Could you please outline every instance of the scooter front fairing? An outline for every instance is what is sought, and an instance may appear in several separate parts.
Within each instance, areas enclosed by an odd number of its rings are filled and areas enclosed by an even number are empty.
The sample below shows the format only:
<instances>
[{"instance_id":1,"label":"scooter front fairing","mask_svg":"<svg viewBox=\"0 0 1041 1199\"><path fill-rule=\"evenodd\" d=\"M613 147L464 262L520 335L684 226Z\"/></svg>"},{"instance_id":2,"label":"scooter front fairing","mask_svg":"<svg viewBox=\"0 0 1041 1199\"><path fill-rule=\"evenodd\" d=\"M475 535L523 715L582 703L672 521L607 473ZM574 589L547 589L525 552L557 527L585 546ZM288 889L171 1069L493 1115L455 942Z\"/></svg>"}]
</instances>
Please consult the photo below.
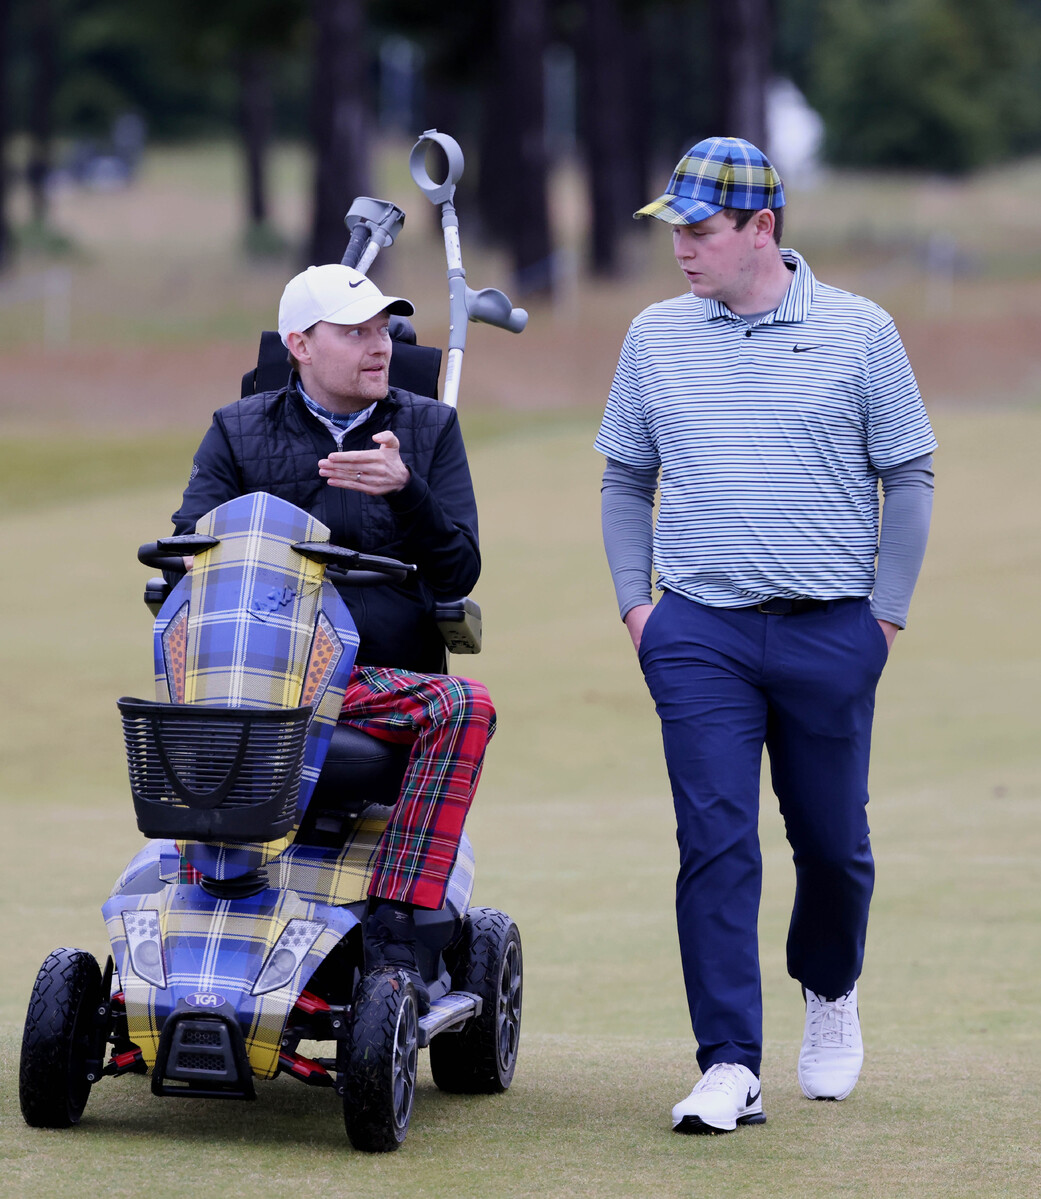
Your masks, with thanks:
<instances>
[{"instance_id":1,"label":"scooter front fairing","mask_svg":"<svg viewBox=\"0 0 1041 1199\"><path fill-rule=\"evenodd\" d=\"M193 567L174 588L155 621L154 644L157 701L240 709L289 709L303 705L312 707L297 797L298 817L306 810L340 710L359 641L354 622L334 586L324 578L324 567L291 547L329 541L329 529L297 507L264 493L252 493L222 505L197 522L196 535L214 538L217 544L195 556ZM262 845L182 841L181 851L186 860L207 877L230 880L271 860L289 844L289 836Z\"/></svg>"},{"instance_id":2,"label":"scooter front fairing","mask_svg":"<svg viewBox=\"0 0 1041 1199\"><path fill-rule=\"evenodd\" d=\"M348 908L310 902L292 891L267 888L254 895L226 900L208 894L200 884L172 883L151 894L118 893L103 906L126 1011L128 1039L140 1049L143 1063L154 1068L163 1031L174 1014L207 1015L234 1021L240 1029L252 1075L261 1079L271 1079L278 1071L280 1050L285 1023L314 971L359 921ZM196 1078L205 1077L203 1066Z\"/></svg>"},{"instance_id":3,"label":"scooter front fairing","mask_svg":"<svg viewBox=\"0 0 1041 1199\"><path fill-rule=\"evenodd\" d=\"M253 1075L268 1079L277 1072L279 1048L286 1019L317 967L359 921L344 904L362 900L385 819L362 820L342 850L292 845L292 833L267 842L153 841L133 860L103 908L126 1009L128 1039L140 1049L144 1064L153 1067L166 1023L178 1012L199 1011L238 1022ZM195 532L216 542L196 555L191 571L175 586L156 619L154 638L158 704L241 709L311 708L296 801L296 824L306 810L342 701L358 641L352 618L320 565L291 547L328 541L329 531L306 513L274 497L259 492L230 501L201 520ZM160 732L158 752L164 764L191 778L194 760L164 750ZM162 822L163 811L145 816L145 823ZM188 748L205 757L206 744Z\"/></svg>"}]
</instances>

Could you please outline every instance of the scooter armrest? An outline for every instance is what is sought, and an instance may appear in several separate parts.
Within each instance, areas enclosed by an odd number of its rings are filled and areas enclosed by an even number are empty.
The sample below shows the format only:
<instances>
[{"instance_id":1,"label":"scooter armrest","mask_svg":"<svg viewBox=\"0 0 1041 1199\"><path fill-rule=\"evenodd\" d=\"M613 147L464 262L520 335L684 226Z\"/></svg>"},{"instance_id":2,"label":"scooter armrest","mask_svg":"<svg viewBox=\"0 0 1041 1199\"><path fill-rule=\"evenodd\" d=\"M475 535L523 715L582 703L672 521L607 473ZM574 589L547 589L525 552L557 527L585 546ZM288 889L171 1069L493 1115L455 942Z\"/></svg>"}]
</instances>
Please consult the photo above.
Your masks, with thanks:
<instances>
[{"instance_id":1,"label":"scooter armrest","mask_svg":"<svg viewBox=\"0 0 1041 1199\"><path fill-rule=\"evenodd\" d=\"M481 652L482 642L482 619L480 606L471 598L467 597L459 600L437 602L435 616L439 630L449 652L456 654L475 654Z\"/></svg>"},{"instance_id":2,"label":"scooter armrest","mask_svg":"<svg viewBox=\"0 0 1041 1199\"><path fill-rule=\"evenodd\" d=\"M159 612L172 589L170 583L164 578L160 576L151 578L146 583L143 599L146 605L154 618L158 616Z\"/></svg>"}]
</instances>

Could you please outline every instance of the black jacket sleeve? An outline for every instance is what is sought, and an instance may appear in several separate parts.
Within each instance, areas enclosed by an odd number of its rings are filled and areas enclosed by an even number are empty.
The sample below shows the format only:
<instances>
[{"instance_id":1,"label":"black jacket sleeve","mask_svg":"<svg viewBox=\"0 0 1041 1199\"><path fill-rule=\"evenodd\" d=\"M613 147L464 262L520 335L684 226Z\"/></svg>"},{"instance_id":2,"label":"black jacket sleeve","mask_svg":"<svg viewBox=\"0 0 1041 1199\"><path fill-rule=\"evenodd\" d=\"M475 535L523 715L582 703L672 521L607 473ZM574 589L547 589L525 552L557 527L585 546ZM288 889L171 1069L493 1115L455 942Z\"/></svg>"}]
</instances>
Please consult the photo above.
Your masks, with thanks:
<instances>
[{"instance_id":1,"label":"black jacket sleeve","mask_svg":"<svg viewBox=\"0 0 1041 1199\"><path fill-rule=\"evenodd\" d=\"M242 494L243 487L228 440L218 413L204 436L194 457L188 484L183 494L181 506L172 516L176 535L193 532L198 519L216 507Z\"/></svg>"},{"instance_id":2,"label":"black jacket sleeve","mask_svg":"<svg viewBox=\"0 0 1041 1199\"><path fill-rule=\"evenodd\" d=\"M399 528L403 553L419 567L423 579L434 594L442 598L458 598L467 594L478 580L481 564L478 543L477 508L467 459L457 415L449 408L449 416L439 433L427 479L422 479L413 474L403 490L386 497Z\"/></svg>"}]
</instances>

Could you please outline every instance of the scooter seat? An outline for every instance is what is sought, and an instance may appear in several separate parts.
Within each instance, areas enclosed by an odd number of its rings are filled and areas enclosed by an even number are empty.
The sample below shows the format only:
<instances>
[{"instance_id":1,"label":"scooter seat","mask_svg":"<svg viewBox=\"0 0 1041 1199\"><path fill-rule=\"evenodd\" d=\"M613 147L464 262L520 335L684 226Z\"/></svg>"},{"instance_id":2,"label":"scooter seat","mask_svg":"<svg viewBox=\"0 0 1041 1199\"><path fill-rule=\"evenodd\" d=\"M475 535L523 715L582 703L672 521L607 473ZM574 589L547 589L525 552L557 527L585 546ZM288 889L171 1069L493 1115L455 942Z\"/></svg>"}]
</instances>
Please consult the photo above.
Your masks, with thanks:
<instances>
[{"instance_id":1,"label":"scooter seat","mask_svg":"<svg viewBox=\"0 0 1041 1199\"><path fill-rule=\"evenodd\" d=\"M334 728L324 764L295 839L299 843L330 845L342 844L347 828L372 806L392 806L397 802L411 747L383 741L350 725L337 724Z\"/></svg>"},{"instance_id":2,"label":"scooter seat","mask_svg":"<svg viewBox=\"0 0 1041 1199\"><path fill-rule=\"evenodd\" d=\"M337 724L334 728L325 760L311 800L325 803L346 793L357 796L363 806L373 803L393 805L397 800L410 753L410 746L385 741L348 724Z\"/></svg>"}]
</instances>

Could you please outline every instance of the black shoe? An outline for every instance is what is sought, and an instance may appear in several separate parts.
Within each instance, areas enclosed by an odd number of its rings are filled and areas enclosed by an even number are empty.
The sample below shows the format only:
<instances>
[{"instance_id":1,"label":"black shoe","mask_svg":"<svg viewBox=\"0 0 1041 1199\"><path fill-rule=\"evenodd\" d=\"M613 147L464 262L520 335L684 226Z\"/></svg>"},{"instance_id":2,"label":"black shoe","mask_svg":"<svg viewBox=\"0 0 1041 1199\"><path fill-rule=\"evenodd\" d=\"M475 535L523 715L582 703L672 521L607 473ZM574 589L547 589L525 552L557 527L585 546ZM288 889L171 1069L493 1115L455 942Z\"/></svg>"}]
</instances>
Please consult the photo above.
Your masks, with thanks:
<instances>
[{"instance_id":1,"label":"black shoe","mask_svg":"<svg viewBox=\"0 0 1041 1199\"><path fill-rule=\"evenodd\" d=\"M364 963L366 972L382 969L401 970L407 974L415 992L419 1014L426 1015L430 1009L429 990L420 975L416 955L416 932L412 912L385 902L373 907L366 918L363 930Z\"/></svg>"}]
</instances>

